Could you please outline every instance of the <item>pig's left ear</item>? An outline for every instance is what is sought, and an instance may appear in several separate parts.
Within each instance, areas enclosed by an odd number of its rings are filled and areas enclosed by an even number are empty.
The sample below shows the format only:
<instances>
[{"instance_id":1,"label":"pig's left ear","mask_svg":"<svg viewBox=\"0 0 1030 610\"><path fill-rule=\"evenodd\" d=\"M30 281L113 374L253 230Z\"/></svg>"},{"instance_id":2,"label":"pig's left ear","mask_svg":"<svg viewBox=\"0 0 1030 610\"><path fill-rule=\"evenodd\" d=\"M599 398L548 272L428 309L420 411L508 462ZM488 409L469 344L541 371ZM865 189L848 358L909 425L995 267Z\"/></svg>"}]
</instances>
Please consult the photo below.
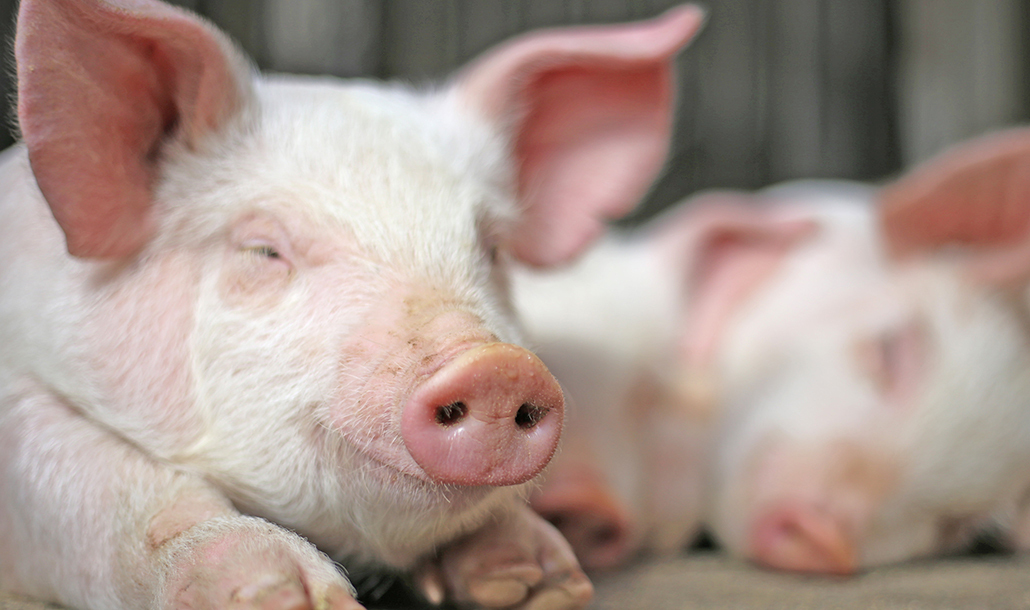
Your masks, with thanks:
<instances>
[{"instance_id":1,"label":"pig's left ear","mask_svg":"<svg viewBox=\"0 0 1030 610\"><path fill-rule=\"evenodd\" d=\"M712 191L692 198L653 220L650 239L660 260L673 269L682 281L684 328L680 339L681 354L688 371L706 373L729 321L742 304L770 277L778 270L788 255L819 229L815 219L789 210L760 196L730 191Z\"/></svg>"},{"instance_id":2,"label":"pig's left ear","mask_svg":"<svg viewBox=\"0 0 1030 610\"><path fill-rule=\"evenodd\" d=\"M961 248L963 260L974 278L993 283L1004 283L1028 279L1030 275L1030 128L1018 128L1004 131L961 144L931 160L883 189L880 196L880 218L889 252L898 257L932 253L947 248Z\"/></svg>"},{"instance_id":3,"label":"pig's left ear","mask_svg":"<svg viewBox=\"0 0 1030 610\"><path fill-rule=\"evenodd\" d=\"M531 34L508 43L481 58L458 76L457 88L462 99L493 124L508 132L517 166L517 190L525 212L511 244L518 259L533 265L552 265L571 259L602 230L604 218L616 218L630 211L646 191L665 161L671 136L674 56L697 33L705 17L702 9L686 5L649 22L613 26L558 29Z\"/></svg>"}]
</instances>

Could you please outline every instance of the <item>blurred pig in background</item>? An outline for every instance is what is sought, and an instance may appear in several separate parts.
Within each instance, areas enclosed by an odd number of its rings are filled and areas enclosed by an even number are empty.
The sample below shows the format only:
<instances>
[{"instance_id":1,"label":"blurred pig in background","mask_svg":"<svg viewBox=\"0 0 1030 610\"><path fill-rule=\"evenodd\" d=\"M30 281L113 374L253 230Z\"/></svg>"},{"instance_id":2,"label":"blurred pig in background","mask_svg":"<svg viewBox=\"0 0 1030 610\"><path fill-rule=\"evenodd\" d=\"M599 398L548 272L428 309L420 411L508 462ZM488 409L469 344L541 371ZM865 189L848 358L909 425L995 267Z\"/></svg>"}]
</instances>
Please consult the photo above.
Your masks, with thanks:
<instances>
[{"instance_id":1,"label":"blurred pig in background","mask_svg":"<svg viewBox=\"0 0 1030 610\"><path fill-rule=\"evenodd\" d=\"M1027 546L1027 491L1030 486L1030 355L1025 293L1030 261L1026 232L1030 215L1030 132L1016 130L964 145L884 188L841 182L791 183L753 194L716 191L693 198L634 232L610 237L568 272L517 275L517 299L540 351L570 395L567 444L551 466L532 504L563 530L587 567L619 565L637 548L682 548L702 520L729 552L778 569L844 574L868 566L965 549L979 532L993 531L1014 548Z\"/></svg>"},{"instance_id":2,"label":"blurred pig in background","mask_svg":"<svg viewBox=\"0 0 1030 610\"><path fill-rule=\"evenodd\" d=\"M572 259L599 231L602 220L626 212L645 191L664 161L672 119L672 58L700 27L702 11L687 5L645 23L529 34L482 56L444 86L432 88L258 74L222 33L187 11L154 1L23 0L16 41L20 143L3 154L0 172L0 589L78 608L200 607L357 608L352 588L333 562L417 571L427 597L490 607L577 608L589 601L592 589L560 534L524 506L525 486L552 457L563 424L561 389L540 361L525 348L507 296L507 266L512 259L543 266Z\"/></svg>"},{"instance_id":3,"label":"blurred pig in background","mask_svg":"<svg viewBox=\"0 0 1030 610\"><path fill-rule=\"evenodd\" d=\"M841 184L799 184L769 190L751 198L770 219L767 238L742 245L740 255L753 256L781 237L783 222L811 221L815 227L810 237L796 243L742 298L732 300L712 360L722 405L706 517L718 540L732 552L778 569L847 574L860 568L967 548L979 532L994 531L1011 547L1026 547L1026 495L1030 485L1030 332L1027 322L1026 282L1030 274L1027 234L1030 200L1030 131L1013 130L961 145L883 188Z\"/></svg>"},{"instance_id":4,"label":"blurred pig in background","mask_svg":"<svg viewBox=\"0 0 1030 610\"><path fill-rule=\"evenodd\" d=\"M745 204L707 201L671 209L634 231L612 232L570 268L548 272L516 269L513 287L517 309L524 320L532 345L566 389L568 422L562 448L546 472L543 485L532 497L532 506L562 531L587 569L618 567L639 550L662 554L684 550L698 534L717 402L707 361L718 335L705 332L725 310L725 294L735 295L735 280L762 272L764 260L751 260L735 265L729 275L710 274L730 244L749 231L756 235L764 231L767 220ZM805 235L812 226L806 221L785 224L785 241ZM713 297L702 302L700 292Z\"/></svg>"}]
</instances>

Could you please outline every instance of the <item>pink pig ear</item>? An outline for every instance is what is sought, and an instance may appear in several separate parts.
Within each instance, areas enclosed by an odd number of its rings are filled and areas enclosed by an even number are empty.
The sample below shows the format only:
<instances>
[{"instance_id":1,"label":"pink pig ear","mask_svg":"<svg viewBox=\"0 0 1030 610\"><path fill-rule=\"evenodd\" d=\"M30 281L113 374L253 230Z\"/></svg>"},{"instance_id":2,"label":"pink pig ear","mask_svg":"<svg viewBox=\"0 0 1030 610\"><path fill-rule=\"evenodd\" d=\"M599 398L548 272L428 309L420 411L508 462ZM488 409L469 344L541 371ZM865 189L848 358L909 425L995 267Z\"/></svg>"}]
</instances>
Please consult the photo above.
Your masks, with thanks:
<instances>
[{"instance_id":1,"label":"pink pig ear","mask_svg":"<svg viewBox=\"0 0 1030 610\"><path fill-rule=\"evenodd\" d=\"M671 133L674 55L697 33L705 17L702 9L686 5L651 21L617 26L568 28L539 32L512 41L480 59L459 76L458 87L463 98L490 121L510 131L517 168L517 188L525 213L512 243L517 258L534 265L551 265L573 258L602 228L603 218L616 218L628 212L642 197L665 161Z\"/></svg>"},{"instance_id":2,"label":"pink pig ear","mask_svg":"<svg viewBox=\"0 0 1030 610\"><path fill-rule=\"evenodd\" d=\"M980 279L993 282L1007 282L1030 276L1030 128L1019 128L1005 131L962 144L940 155L883 189L880 199L881 220L888 249L897 257L929 253L948 247L963 247L967 252L969 269Z\"/></svg>"},{"instance_id":3,"label":"pink pig ear","mask_svg":"<svg viewBox=\"0 0 1030 610\"><path fill-rule=\"evenodd\" d=\"M774 207L760 203L757 197L743 193L729 192L712 192L694 198L685 203L683 208L661 218L653 236L660 256L675 268L680 269L684 279L685 331L681 339L682 354L689 370L706 373L727 323L739 306L767 279L777 270L784 259L801 241L818 229L814 220L787 216Z\"/></svg>"},{"instance_id":4,"label":"pink pig ear","mask_svg":"<svg viewBox=\"0 0 1030 610\"><path fill-rule=\"evenodd\" d=\"M18 118L35 178L65 236L69 252L77 257L118 258L138 251L152 233L151 192L163 143L175 139L196 148L207 133L218 128L241 107L246 96L246 65L223 34L184 11L152 0L21 0L15 50L18 69Z\"/></svg>"}]
</instances>

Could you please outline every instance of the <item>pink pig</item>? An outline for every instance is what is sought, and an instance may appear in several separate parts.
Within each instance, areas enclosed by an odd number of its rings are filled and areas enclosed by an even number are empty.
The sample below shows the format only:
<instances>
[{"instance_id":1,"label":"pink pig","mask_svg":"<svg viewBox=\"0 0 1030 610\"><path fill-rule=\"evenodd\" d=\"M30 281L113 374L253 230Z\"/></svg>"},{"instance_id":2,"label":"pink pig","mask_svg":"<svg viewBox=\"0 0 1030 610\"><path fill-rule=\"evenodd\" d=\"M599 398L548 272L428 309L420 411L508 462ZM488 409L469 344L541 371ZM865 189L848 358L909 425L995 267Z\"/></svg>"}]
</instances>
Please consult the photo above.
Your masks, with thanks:
<instances>
[{"instance_id":1,"label":"pink pig","mask_svg":"<svg viewBox=\"0 0 1030 610\"><path fill-rule=\"evenodd\" d=\"M350 585L330 559L413 570L428 597L491 607L578 608L592 592L564 539L522 503L526 485L551 459L563 424L563 394L543 364L518 344L521 334L507 301L506 268L512 259L543 266L570 260L599 232L603 219L625 213L645 190L664 160L670 132L672 58L700 27L703 13L690 6L640 24L544 31L491 50L438 90L313 78L258 76L221 33L185 11L150 0L22 0L17 35L18 115L23 141L0 160L0 461L0 589L80 608L196 607L357 608Z\"/></svg>"},{"instance_id":2,"label":"pink pig","mask_svg":"<svg viewBox=\"0 0 1030 610\"><path fill-rule=\"evenodd\" d=\"M682 544L702 520L729 552L777 569L844 574L869 566L959 550L984 528L998 531L1016 548L1030 548L1030 349L1026 289L1030 271L1030 130L1015 130L961 146L884 188L839 182L793 183L754 194L723 192L697 196L632 233L607 240L567 272L529 273L515 287L531 338L570 396L565 451L555 459L532 503L563 530L586 567L619 565L636 549ZM657 519L655 495L679 501L678 531ZM679 435L680 463L662 439Z\"/></svg>"},{"instance_id":3,"label":"pink pig","mask_svg":"<svg viewBox=\"0 0 1030 610\"><path fill-rule=\"evenodd\" d=\"M1030 332L1025 291L1030 270L1027 241L1030 186L1030 131L1015 130L961 145L882 189L842 184L793 185L773 189L754 198L770 221L762 236L739 245L730 257L761 257L778 261L726 305L710 369L716 376L722 410L713 465L707 519L720 541L734 553L778 569L847 574L866 567L963 549L983 529L997 531L1017 549L1030 546L1030 468ZM808 221L814 225L810 236L782 249L784 224Z\"/></svg>"},{"instance_id":4,"label":"pink pig","mask_svg":"<svg viewBox=\"0 0 1030 610\"><path fill-rule=\"evenodd\" d=\"M534 348L563 385L567 395L567 424L561 450L547 469L541 487L531 496L532 507L562 530L586 569L610 569L623 564L636 553L667 554L686 549L699 532L705 497L707 469L717 408L710 377L701 373L713 337L703 334L713 314L719 312L719 302L706 303L706 311L694 307L699 292L732 294L734 277L744 278L760 270L762 261L751 261L754 270L739 266L728 280L704 275L734 237L732 231L763 231L766 223L749 206L719 204L675 208L637 229L614 231L571 266L551 272L519 268L514 276L514 297ZM799 237L809 230L808 223L794 223L787 228Z\"/></svg>"}]
</instances>

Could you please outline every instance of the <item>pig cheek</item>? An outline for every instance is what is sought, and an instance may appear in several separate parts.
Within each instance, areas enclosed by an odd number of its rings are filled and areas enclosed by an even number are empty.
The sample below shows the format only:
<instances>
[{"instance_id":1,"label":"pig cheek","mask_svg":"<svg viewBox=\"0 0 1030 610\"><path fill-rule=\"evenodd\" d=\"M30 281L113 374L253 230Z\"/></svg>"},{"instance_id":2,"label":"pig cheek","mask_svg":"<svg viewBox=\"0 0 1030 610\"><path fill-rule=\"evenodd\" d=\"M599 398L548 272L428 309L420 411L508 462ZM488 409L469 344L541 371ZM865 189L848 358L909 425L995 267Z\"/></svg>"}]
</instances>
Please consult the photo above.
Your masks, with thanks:
<instances>
[{"instance_id":1,"label":"pig cheek","mask_svg":"<svg viewBox=\"0 0 1030 610\"><path fill-rule=\"evenodd\" d=\"M173 459L179 448L186 446L203 432L203 423L192 406L193 394L189 363L189 338L195 315L197 267L185 254L145 261L142 269L117 284L97 308L99 318L89 342L98 347L89 352L101 356L91 364L105 385L106 405L116 411L114 427L159 456Z\"/></svg>"}]
</instances>

